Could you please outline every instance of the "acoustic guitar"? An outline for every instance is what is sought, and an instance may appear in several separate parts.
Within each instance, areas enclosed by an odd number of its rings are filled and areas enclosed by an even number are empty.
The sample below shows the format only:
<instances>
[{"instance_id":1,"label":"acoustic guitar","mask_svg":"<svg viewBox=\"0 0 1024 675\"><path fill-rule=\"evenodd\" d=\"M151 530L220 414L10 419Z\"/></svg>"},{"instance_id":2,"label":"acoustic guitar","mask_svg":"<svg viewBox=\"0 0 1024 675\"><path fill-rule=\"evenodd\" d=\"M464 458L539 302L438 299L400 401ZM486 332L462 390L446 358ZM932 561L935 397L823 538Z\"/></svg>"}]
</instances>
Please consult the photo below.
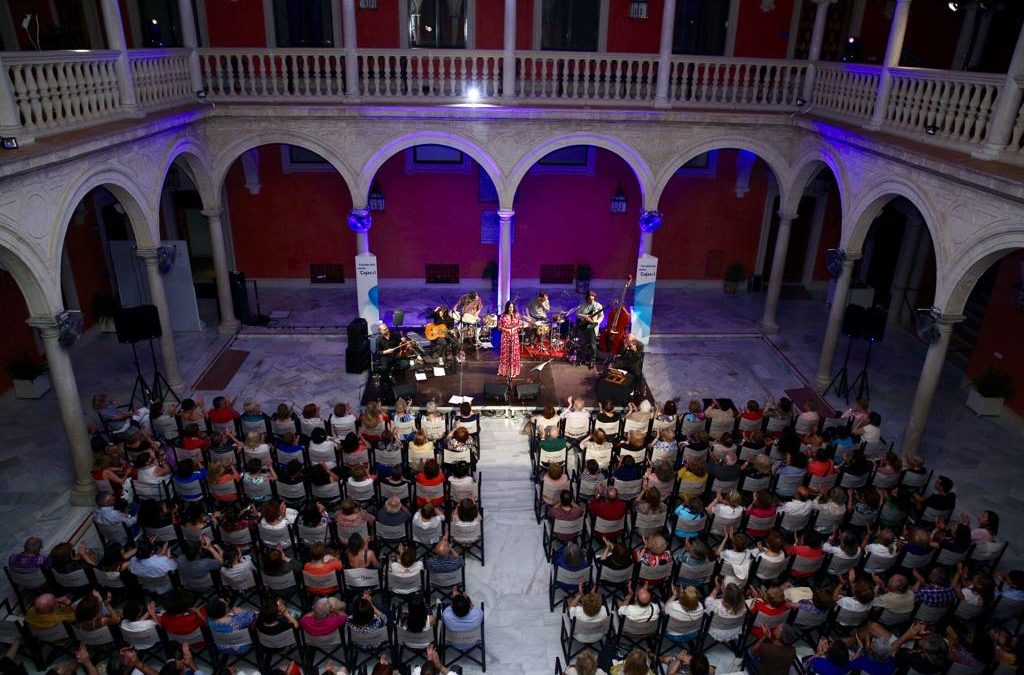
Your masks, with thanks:
<instances>
[{"instance_id":1,"label":"acoustic guitar","mask_svg":"<svg viewBox=\"0 0 1024 675\"><path fill-rule=\"evenodd\" d=\"M427 340L430 341L446 337L449 333L450 329L443 324L430 323L425 325L424 329L424 333Z\"/></svg>"}]
</instances>

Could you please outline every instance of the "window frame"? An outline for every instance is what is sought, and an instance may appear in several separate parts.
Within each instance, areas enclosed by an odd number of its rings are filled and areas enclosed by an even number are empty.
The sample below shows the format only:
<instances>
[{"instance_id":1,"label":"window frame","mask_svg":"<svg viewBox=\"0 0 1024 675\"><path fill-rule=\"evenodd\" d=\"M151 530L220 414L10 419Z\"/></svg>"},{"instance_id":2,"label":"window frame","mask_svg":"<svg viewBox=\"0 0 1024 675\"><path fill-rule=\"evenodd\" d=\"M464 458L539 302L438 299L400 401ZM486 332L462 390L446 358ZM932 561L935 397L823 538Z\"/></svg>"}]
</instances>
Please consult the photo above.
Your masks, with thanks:
<instances>
[{"instance_id":1,"label":"window frame","mask_svg":"<svg viewBox=\"0 0 1024 675\"><path fill-rule=\"evenodd\" d=\"M436 49L471 50L476 48L476 0L464 0L466 12L466 34L464 48L437 48ZM399 9L398 16L399 48L405 50L412 50L435 49L427 47L410 47L408 28L409 0L398 0Z\"/></svg>"},{"instance_id":2,"label":"window frame","mask_svg":"<svg viewBox=\"0 0 1024 675\"><path fill-rule=\"evenodd\" d=\"M307 47L307 49L340 49L344 47L342 25L341 0L328 0L331 13L331 27L333 47ZM274 0L263 0L264 23L266 46L271 49L285 49L285 47L277 47L277 34L275 20Z\"/></svg>"},{"instance_id":3,"label":"window frame","mask_svg":"<svg viewBox=\"0 0 1024 675\"><path fill-rule=\"evenodd\" d=\"M610 19L609 8L610 0L599 0L598 32L597 51L585 53L607 53L608 28ZM553 53L567 50L542 50L543 30L543 0L534 0L533 9L533 27L532 36L533 40L532 49L536 51L547 51Z\"/></svg>"}]
</instances>

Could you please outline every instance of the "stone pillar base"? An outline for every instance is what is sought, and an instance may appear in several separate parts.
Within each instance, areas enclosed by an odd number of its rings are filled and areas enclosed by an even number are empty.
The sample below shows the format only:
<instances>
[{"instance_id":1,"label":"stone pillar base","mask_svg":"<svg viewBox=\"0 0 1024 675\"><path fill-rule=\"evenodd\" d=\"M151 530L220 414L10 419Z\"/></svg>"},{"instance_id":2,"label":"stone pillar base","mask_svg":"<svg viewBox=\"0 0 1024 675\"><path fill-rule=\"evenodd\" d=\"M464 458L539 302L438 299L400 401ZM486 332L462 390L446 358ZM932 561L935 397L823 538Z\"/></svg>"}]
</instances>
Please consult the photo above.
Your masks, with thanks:
<instances>
[{"instance_id":1,"label":"stone pillar base","mask_svg":"<svg viewBox=\"0 0 1024 675\"><path fill-rule=\"evenodd\" d=\"M95 499L97 492L95 483L86 485L84 484L76 484L70 492L70 504L74 506L81 506L90 507L95 506Z\"/></svg>"},{"instance_id":2,"label":"stone pillar base","mask_svg":"<svg viewBox=\"0 0 1024 675\"><path fill-rule=\"evenodd\" d=\"M760 327L763 333L768 334L778 334L780 331L780 326L776 323L761 321L760 323Z\"/></svg>"},{"instance_id":3,"label":"stone pillar base","mask_svg":"<svg viewBox=\"0 0 1024 675\"><path fill-rule=\"evenodd\" d=\"M826 389L832 383L832 376L819 374L814 377L813 383L815 391L819 394L823 394Z\"/></svg>"},{"instance_id":4,"label":"stone pillar base","mask_svg":"<svg viewBox=\"0 0 1024 675\"><path fill-rule=\"evenodd\" d=\"M239 330L241 323L238 319L234 319L221 321L218 326L218 334L231 334L235 333Z\"/></svg>"}]
</instances>

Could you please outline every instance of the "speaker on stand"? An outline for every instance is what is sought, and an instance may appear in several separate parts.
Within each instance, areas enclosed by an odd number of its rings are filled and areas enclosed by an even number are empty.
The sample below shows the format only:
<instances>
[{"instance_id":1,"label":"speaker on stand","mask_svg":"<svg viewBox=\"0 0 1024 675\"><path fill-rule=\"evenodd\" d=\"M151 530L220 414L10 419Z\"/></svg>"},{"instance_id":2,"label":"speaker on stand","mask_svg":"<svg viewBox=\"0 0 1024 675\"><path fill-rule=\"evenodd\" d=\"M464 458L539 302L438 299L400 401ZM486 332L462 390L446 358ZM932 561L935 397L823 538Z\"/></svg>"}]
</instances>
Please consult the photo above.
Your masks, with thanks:
<instances>
[{"instance_id":1,"label":"speaker on stand","mask_svg":"<svg viewBox=\"0 0 1024 675\"><path fill-rule=\"evenodd\" d=\"M881 342L884 337L887 313L883 308L875 306L865 311L863 326L863 337L868 340L868 344L862 369L850 384L849 390L857 389L856 399L866 398L870 399L869 370L872 347L875 342Z\"/></svg>"},{"instance_id":2,"label":"speaker on stand","mask_svg":"<svg viewBox=\"0 0 1024 675\"><path fill-rule=\"evenodd\" d=\"M346 373L355 374L364 372L370 369L372 360L368 336L368 326L366 320L361 318L356 318L347 326L346 369Z\"/></svg>"},{"instance_id":3,"label":"speaker on stand","mask_svg":"<svg viewBox=\"0 0 1024 675\"><path fill-rule=\"evenodd\" d=\"M136 397L146 406L151 406L154 401L163 401L168 395L178 401L180 400L158 367L153 339L163 336L157 308L152 304L126 308L119 308L113 317L118 341L123 344L131 344L136 375L129 403L134 407ZM144 378L139 361L136 344L142 341L148 341L153 371L153 380L151 386Z\"/></svg>"},{"instance_id":4,"label":"speaker on stand","mask_svg":"<svg viewBox=\"0 0 1024 675\"><path fill-rule=\"evenodd\" d=\"M847 339L847 345L842 366L822 393L823 397L833 388L837 395L842 396L848 402L851 389L849 379L848 366L852 347L852 343L855 338L860 338L864 336L866 309L862 306L850 303L845 310L842 325L842 333Z\"/></svg>"}]
</instances>

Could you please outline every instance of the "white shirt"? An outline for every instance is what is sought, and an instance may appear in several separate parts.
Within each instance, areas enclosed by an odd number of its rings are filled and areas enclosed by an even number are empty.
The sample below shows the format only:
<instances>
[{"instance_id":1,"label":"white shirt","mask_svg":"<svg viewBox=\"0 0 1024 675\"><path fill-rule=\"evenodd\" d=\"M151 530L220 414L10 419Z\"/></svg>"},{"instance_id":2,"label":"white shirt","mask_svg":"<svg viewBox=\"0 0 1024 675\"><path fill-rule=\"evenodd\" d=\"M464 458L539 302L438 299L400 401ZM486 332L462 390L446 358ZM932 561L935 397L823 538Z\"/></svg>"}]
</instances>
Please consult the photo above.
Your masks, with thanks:
<instances>
[{"instance_id":1,"label":"white shirt","mask_svg":"<svg viewBox=\"0 0 1024 675\"><path fill-rule=\"evenodd\" d=\"M588 624L597 624L604 620L608 615L607 609L602 605L596 615L592 616L587 615L581 606L577 606L569 608L568 613L570 618L576 619L577 625L584 626Z\"/></svg>"},{"instance_id":2,"label":"white shirt","mask_svg":"<svg viewBox=\"0 0 1024 675\"><path fill-rule=\"evenodd\" d=\"M814 508L814 502L806 501L791 500L778 506L777 511L786 513L795 516L809 515Z\"/></svg>"},{"instance_id":3,"label":"white shirt","mask_svg":"<svg viewBox=\"0 0 1024 675\"><path fill-rule=\"evenodd\" d=\"M618 615L627 619L641 622L652 621L657 619L660 613L660 609L658 605L653 602L644 608L638 604L631 604L618 608Z\"/></svg>"},{"instance_id":4,"label":"white shirt","mask_svg":"<svg viewBox=\"0 0 1024 675\"><path fill-rule=\"evenodd\" d=\"M876 443L881 440L880 427L870 424L863 425L862 429L861 440L870 443Z\"/></svg>"},{"instance_id":5,"label":"white shirt","mask_svg":"<svg viewBox=\"0 0 1024 675\"><path fill-rule=\"evenodd\" d=\"M95 523L107 525L116 525L124 523L132 527L136 522L136 517L128 515L118 510L112 506L95 507L93 517Z\"/></svg>"},{"instance_id":6,"label":"white shirt","mask_svg":"<svg viewBox=\"0 0 1024 675\"><path fill-rule=\"evenodd\" d=\"M336 453L337 445L329 439L322 443L316 443L311 441L309 445L309 454L311 463L315 464L319 462L323 462L330 468L336 467L337 459Z\"/></svg>"}]
</instances>

